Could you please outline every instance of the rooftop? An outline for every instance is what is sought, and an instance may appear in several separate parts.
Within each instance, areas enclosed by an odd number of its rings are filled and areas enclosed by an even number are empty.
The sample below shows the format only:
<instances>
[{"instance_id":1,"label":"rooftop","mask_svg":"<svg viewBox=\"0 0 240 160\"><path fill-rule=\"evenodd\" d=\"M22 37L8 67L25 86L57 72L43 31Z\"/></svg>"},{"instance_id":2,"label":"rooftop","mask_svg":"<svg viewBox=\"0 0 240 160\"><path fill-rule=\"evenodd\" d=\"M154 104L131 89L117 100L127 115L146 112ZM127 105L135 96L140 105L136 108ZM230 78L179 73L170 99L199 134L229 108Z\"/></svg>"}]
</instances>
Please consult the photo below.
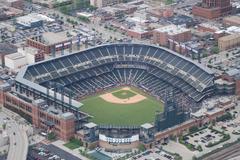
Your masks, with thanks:
<instances>
[{"instance_id":1,"label":"rooftop","mask_svg":"<svg viewBox=\"0 0 240 160\"><path fill-rule=\"evenodd\" d=\"M218 29L220 28L215 25L217 24L211 23L202 23L198 25L200 26L212 29L216 31L220 30Z\"/></svg>"},{"instance_id":2,"label":"rooftop","mask_svg":"<svg viewBox=\"0 0 240 160\"><path fill-rule=\"evenodd\" d=\"M224 31L227 33L231 34L240 33L240 27L235 26L231 26L229 27Z\"/></svg>"},{"instance_id":3,"label":"rooftop","mask_svg":"<svg viewBox=\"0 0 240 160\"><path fill-rule=\"evenodd\" d=\"M15 53L11 54L5 56L10 59L15 60L23 58L25 58L25 56L20 53L16 52L18 53Z\"/></svg>"},{"instance_id":4,"label":"rooftop","mask_svg":"<svg viewBox=\"0 0 240 160\"><path fill-rule=\"evenodd\" d=\"M95 123L91 122L84 125L84 126L88 128L93 128L97 126Z\"/></svg>"},{"instance_id":5,"label":"rooftop","mask_svg":"<svg viewBox=\"0 0 240 160\"><path fill-rule=\"evenodd\" d=\"M225 21L229 21L240 25L240 16L239 16L233 15L235 16L232 16L224 18Z\"/></svg>"},{"instance_id":6,"label":"rooftop","mask_svg":"<svg viewBox=\"0 0 240 160\"><path fill-rule=\"evenodd\" d=\"M73 113L68 112L64 112L60 109L52 105L47 105L46 101L42 99L36 99L38 100L33 100L32 103L39 107L42 110L46 111L46 112L56 116L58 116L64 119L74 119L74 117Z\"/></svg>"},{"instance_id":7,"label":"rooftop","mask_svg":"<svg viewBox=\"0 0 240 160\"><path fill-rule=\"evenodd\" d=\"M146 123L140 126L143 128L148 129L153 128L153 125L149 123Z\"/></svg>"},{"instance_id":8,"label":"rooftop","mask_svg":"<svg viewBox=\"0 0 240 160\"><path fill-rule=\"evenodd\" d=\"M33 13L23 16L17 18L17 22L23 24L27 24L31 22L45 21L48 22L54 22L55 20L45 15L36 13Z\"/></svg>"},{"instance_id":9,"label":"rooftop","mask_svg":"<svg viewBox=\"0 0 240 160\"><path fill-rule=\"evenodd\" d=\"M170 35L174 35L189 31L190 31L190 30L184 27L175 25L169 25L156 29L155 30L155 31L160 32L164 32Z\"/></svg>"},{"instance_id":10,"label":"rooftop","mask_svg":"<svg viewBox=\"0 0 240 160\"><path fill-rule=\"evenodd\" d=\"M236 38L240 38L240 32L239 34L235 34L229 35L219 38L219 41L224 41L235 40Z\"/></svg>"},{"instance_id":11,"label":"rooftop","mask_svg":"<svg viewBox=\"0 0 240 160\"><path fill-rule=\"evenodd\" d=\"M47 44L52 45L50 44L54 44L61 43L61 42L71 40L69 39L71 38L67 37L67 33L65 32L60 32L56 33L52 32L46 32L42 34L43 41Z\"/></svg>"},{"instance_id":12,"label":"rooftop","mask_svg":"<svg viewBox=\"0 0 240 160\"><path fill-rule=\"evenodd\" d=\"M142 33L147 33L148 32L143 26L137 25L135 26L128 30L130 30L141 34Z\"/></svg>"},{"instance_id":13,"label":"rooftop","mask_svg":"<svg viewBox=\"0 0 240 160\"><path fill-rule=\"evenodd\" d=\"M11 44L5 43L0 43L0 54L9 54L17 52L17 47Z\"/></svg>"},{"instance_id":14,"label":"rooftop","mask_svg":"<svg viewBox=\"0 0 240 160\"><path fill-rule=\"evenodd\" d=\"M236 75L240 73L240 70L236 68L235 68L233 69L232 69L226 72L227 75L232 76Z\"/></svg>"},{"instance_id":15,"label":"rooftop","mask_svg":"<svg viewBox=\"0 0 240 160\"><path fill-rule=\"evenodd\" d=\"M64 113L60 116L66 120L67 119L74 119L74 117L75 117L73 113L69 112L66 112Z\"/></svg>"},{"instance_id":16,"label":"rooftop","mask_svg":"<svg viewBox=\"0 0 240 160\"><path fill-rule=\"evenodd\" d=\"M18 51L18 52L23 54L24 56L27 52L27 54L35 55L38 54L39 49L31 47L21 47L23 48L19 48Z\"/></svg>"},{"instance_id":17,"label":"rooftop","mask_svg":"<svg viewBox=\"0 0 240 160\"><path fill-rule=\"evenodd\" d=\"M234 82L230 82L222 79L218 79L214 81L216 82L214 83L218 84L223 85L223 84L228 85L234 84Z\"/></svg>"}]
</instances>

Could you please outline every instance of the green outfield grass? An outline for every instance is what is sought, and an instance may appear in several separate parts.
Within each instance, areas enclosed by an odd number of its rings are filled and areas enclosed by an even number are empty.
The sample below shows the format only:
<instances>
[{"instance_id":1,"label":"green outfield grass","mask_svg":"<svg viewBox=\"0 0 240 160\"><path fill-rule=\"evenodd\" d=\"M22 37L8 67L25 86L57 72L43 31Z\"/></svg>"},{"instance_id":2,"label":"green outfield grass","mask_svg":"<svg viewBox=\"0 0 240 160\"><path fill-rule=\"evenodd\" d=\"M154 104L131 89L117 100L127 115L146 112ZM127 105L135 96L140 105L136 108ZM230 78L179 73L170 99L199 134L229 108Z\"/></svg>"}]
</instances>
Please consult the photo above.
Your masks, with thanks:
<instances>
[{"instance_id":1,"label":"green outfield grass","mask_svg":"<svg viewBox=\"0 0 240 160\"><path fill-rule=\"evenodd\" d=\"M135 92L139 93L147 97L147 98L142 101L138 103L132 104L115 104L107 102L101 98L97 94L96 96L88 97L80 102L84 104L81 110L93 116L91 119L92 122L99 124L121 125L121 126L125 125L130 126L136 125L138 126L144 123L150 122L154 122L155 116L155 112L158 111L162 112L163 110L163 103L148 95L147 95L143 92L142 91L135 88L131 88L134 92L129 91L128 95L131 97L134 93ZM115 90L114 88L114 93L116 93L120 94L122 90L119 89ZM113 92L113 90L112 90L108 92Z\"/></svg>"},{"instance_id":2,"label":"green outfield grass","mask_svg":"<svg viewBox=\"0 0 240 160\"><path fill-rule=\"evenodd\" d=\"M112 93L115 97L117 97L121 99L124 99L132 97L136 95L135 93L130 90L118 90L120 91L116 91Z\"/></svg>"}]
</instances>

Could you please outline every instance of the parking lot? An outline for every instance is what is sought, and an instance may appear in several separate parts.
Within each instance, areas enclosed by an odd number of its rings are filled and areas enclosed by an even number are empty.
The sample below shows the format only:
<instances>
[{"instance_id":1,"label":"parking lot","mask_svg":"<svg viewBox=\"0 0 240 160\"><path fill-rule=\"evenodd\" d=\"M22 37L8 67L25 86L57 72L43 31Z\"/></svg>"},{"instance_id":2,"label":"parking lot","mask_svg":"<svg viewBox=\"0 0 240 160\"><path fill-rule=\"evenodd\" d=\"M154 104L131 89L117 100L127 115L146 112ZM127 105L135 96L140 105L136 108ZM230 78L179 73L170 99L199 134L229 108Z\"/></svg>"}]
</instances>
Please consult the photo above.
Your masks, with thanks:
<instances>
[{"instance_id":1,"label":"parking lot","mask_svg":"<svg viewBox=\"0 0 240 160\"><path fill-rule=\"evenodd\" d=\"M226 132L230 133L231 135L231 133L236 135L240 135L240 111L233 111L232 114L234 114L236 118L231 120L228 120L224 122L221 122L217 123L217 126L219 126L219 128L224 128Z\"/></svg>"},{"instance_id":2,"label":"parking lot","mask_svg":"<svg viewBox=\"0 0 240 160\"><path fill-rule=\"evenodd\" d=\"M47 145L40 143L39 144L32 146L29 149L28 155L28 159L26 160L31 160L35 159L40 160L80 160L79 158L74 156L51 144Z\"/></svg>"},{"instance_id":3,"label":"parking lot","mask_svg":"<svg viewBox=\"0 0 240 160\"><path fill-rule=\"evenodd\" d=\"M151 159L158 160L174 160L174 156L173 156L169 154L164 151L157 149L153 149L155 150L148 150L131 158L133 160L153 160Z\"/></svg>"},{"instance_id":4,"label":"parking lot","mask_svg":"<svg viewBox=\"0 0 240 160\"><path fill-rule=\"evenodd\" d=\"M205 129L200 131L196 133L189 135L191 136L187 136L188 138L187 143L193 144L195 146L202 145L200 146L205 146L209 143L212 143L220 141L223 135L223 134L220 133L212 130L208 128Z\"/></svg>"}]
</instances>

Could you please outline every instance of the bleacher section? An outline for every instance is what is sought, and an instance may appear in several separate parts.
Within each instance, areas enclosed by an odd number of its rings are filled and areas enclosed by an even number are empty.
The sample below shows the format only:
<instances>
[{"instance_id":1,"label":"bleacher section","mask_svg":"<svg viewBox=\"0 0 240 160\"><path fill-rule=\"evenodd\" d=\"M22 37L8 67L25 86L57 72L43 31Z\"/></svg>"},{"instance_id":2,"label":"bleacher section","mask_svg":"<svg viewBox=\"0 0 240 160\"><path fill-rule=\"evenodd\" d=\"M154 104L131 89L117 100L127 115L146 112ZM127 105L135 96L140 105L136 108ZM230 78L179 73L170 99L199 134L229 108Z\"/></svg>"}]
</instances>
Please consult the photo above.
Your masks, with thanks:
<instances>
[{"instance_id":1,"label":"bleacher section","mask_svg":"<svg viewBox=\"0 0 240 160\"><path fill-rule=\"evenodd\" d=\"M98 91L120 85L132 85L138 87L140 87L156 97L163 97L164 90L169 87L174 87L177 92L183 92L197 102L213 94L214 77L212 73L207 69L194 62L171 51L165 49L147 45L139 44L110 44L89 49L81 52L42 62L28 67L24 75L24 78L31 81L50 88L48 81L58 82L74 92L75 98L80 98Z\"/></svg>"}]
</instances>

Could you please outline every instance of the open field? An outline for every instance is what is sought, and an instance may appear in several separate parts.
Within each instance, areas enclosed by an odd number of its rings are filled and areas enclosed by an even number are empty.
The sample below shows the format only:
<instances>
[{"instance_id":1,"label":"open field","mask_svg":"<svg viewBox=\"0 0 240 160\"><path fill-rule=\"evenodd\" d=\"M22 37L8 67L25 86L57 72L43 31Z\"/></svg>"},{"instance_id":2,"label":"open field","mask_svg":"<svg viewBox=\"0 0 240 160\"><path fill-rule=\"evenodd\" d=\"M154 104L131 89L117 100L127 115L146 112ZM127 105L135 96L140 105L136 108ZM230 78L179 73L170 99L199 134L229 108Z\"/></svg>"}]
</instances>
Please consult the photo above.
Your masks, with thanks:
<instances>
[{"instance_id":1,"label":"open field","mask_svg":"<svg viewBox=\"0 0 240 160\"><path fill-rule=\"evenodd\" d=\"M103 124L127 126L138 126L144 123L151 122L153 122L155 118L155 112L158 111L163 111L163 103L150 96L145 94L142 91L132 87L127 90L127 94L124 94L124 97L120 96L121 97L116 97L123 101L125 101L130 100L136 96L140 96L144 97L144 99L140 99L140 101L135 103L128 103L130 104L124 103L126 104L110 103L109 101L105 101L101 96L104 94L114 93L118 93L118 95L126 91L126 87L124 88L119 88L111 90L108 91L110 92L100 94L90 97L87 98L81 101L84 105L81 109L83 111L93 116L94 117L90 120L98 124ZM128 95L128 97L125 96Z\"/></svg>"}]
</instances>

